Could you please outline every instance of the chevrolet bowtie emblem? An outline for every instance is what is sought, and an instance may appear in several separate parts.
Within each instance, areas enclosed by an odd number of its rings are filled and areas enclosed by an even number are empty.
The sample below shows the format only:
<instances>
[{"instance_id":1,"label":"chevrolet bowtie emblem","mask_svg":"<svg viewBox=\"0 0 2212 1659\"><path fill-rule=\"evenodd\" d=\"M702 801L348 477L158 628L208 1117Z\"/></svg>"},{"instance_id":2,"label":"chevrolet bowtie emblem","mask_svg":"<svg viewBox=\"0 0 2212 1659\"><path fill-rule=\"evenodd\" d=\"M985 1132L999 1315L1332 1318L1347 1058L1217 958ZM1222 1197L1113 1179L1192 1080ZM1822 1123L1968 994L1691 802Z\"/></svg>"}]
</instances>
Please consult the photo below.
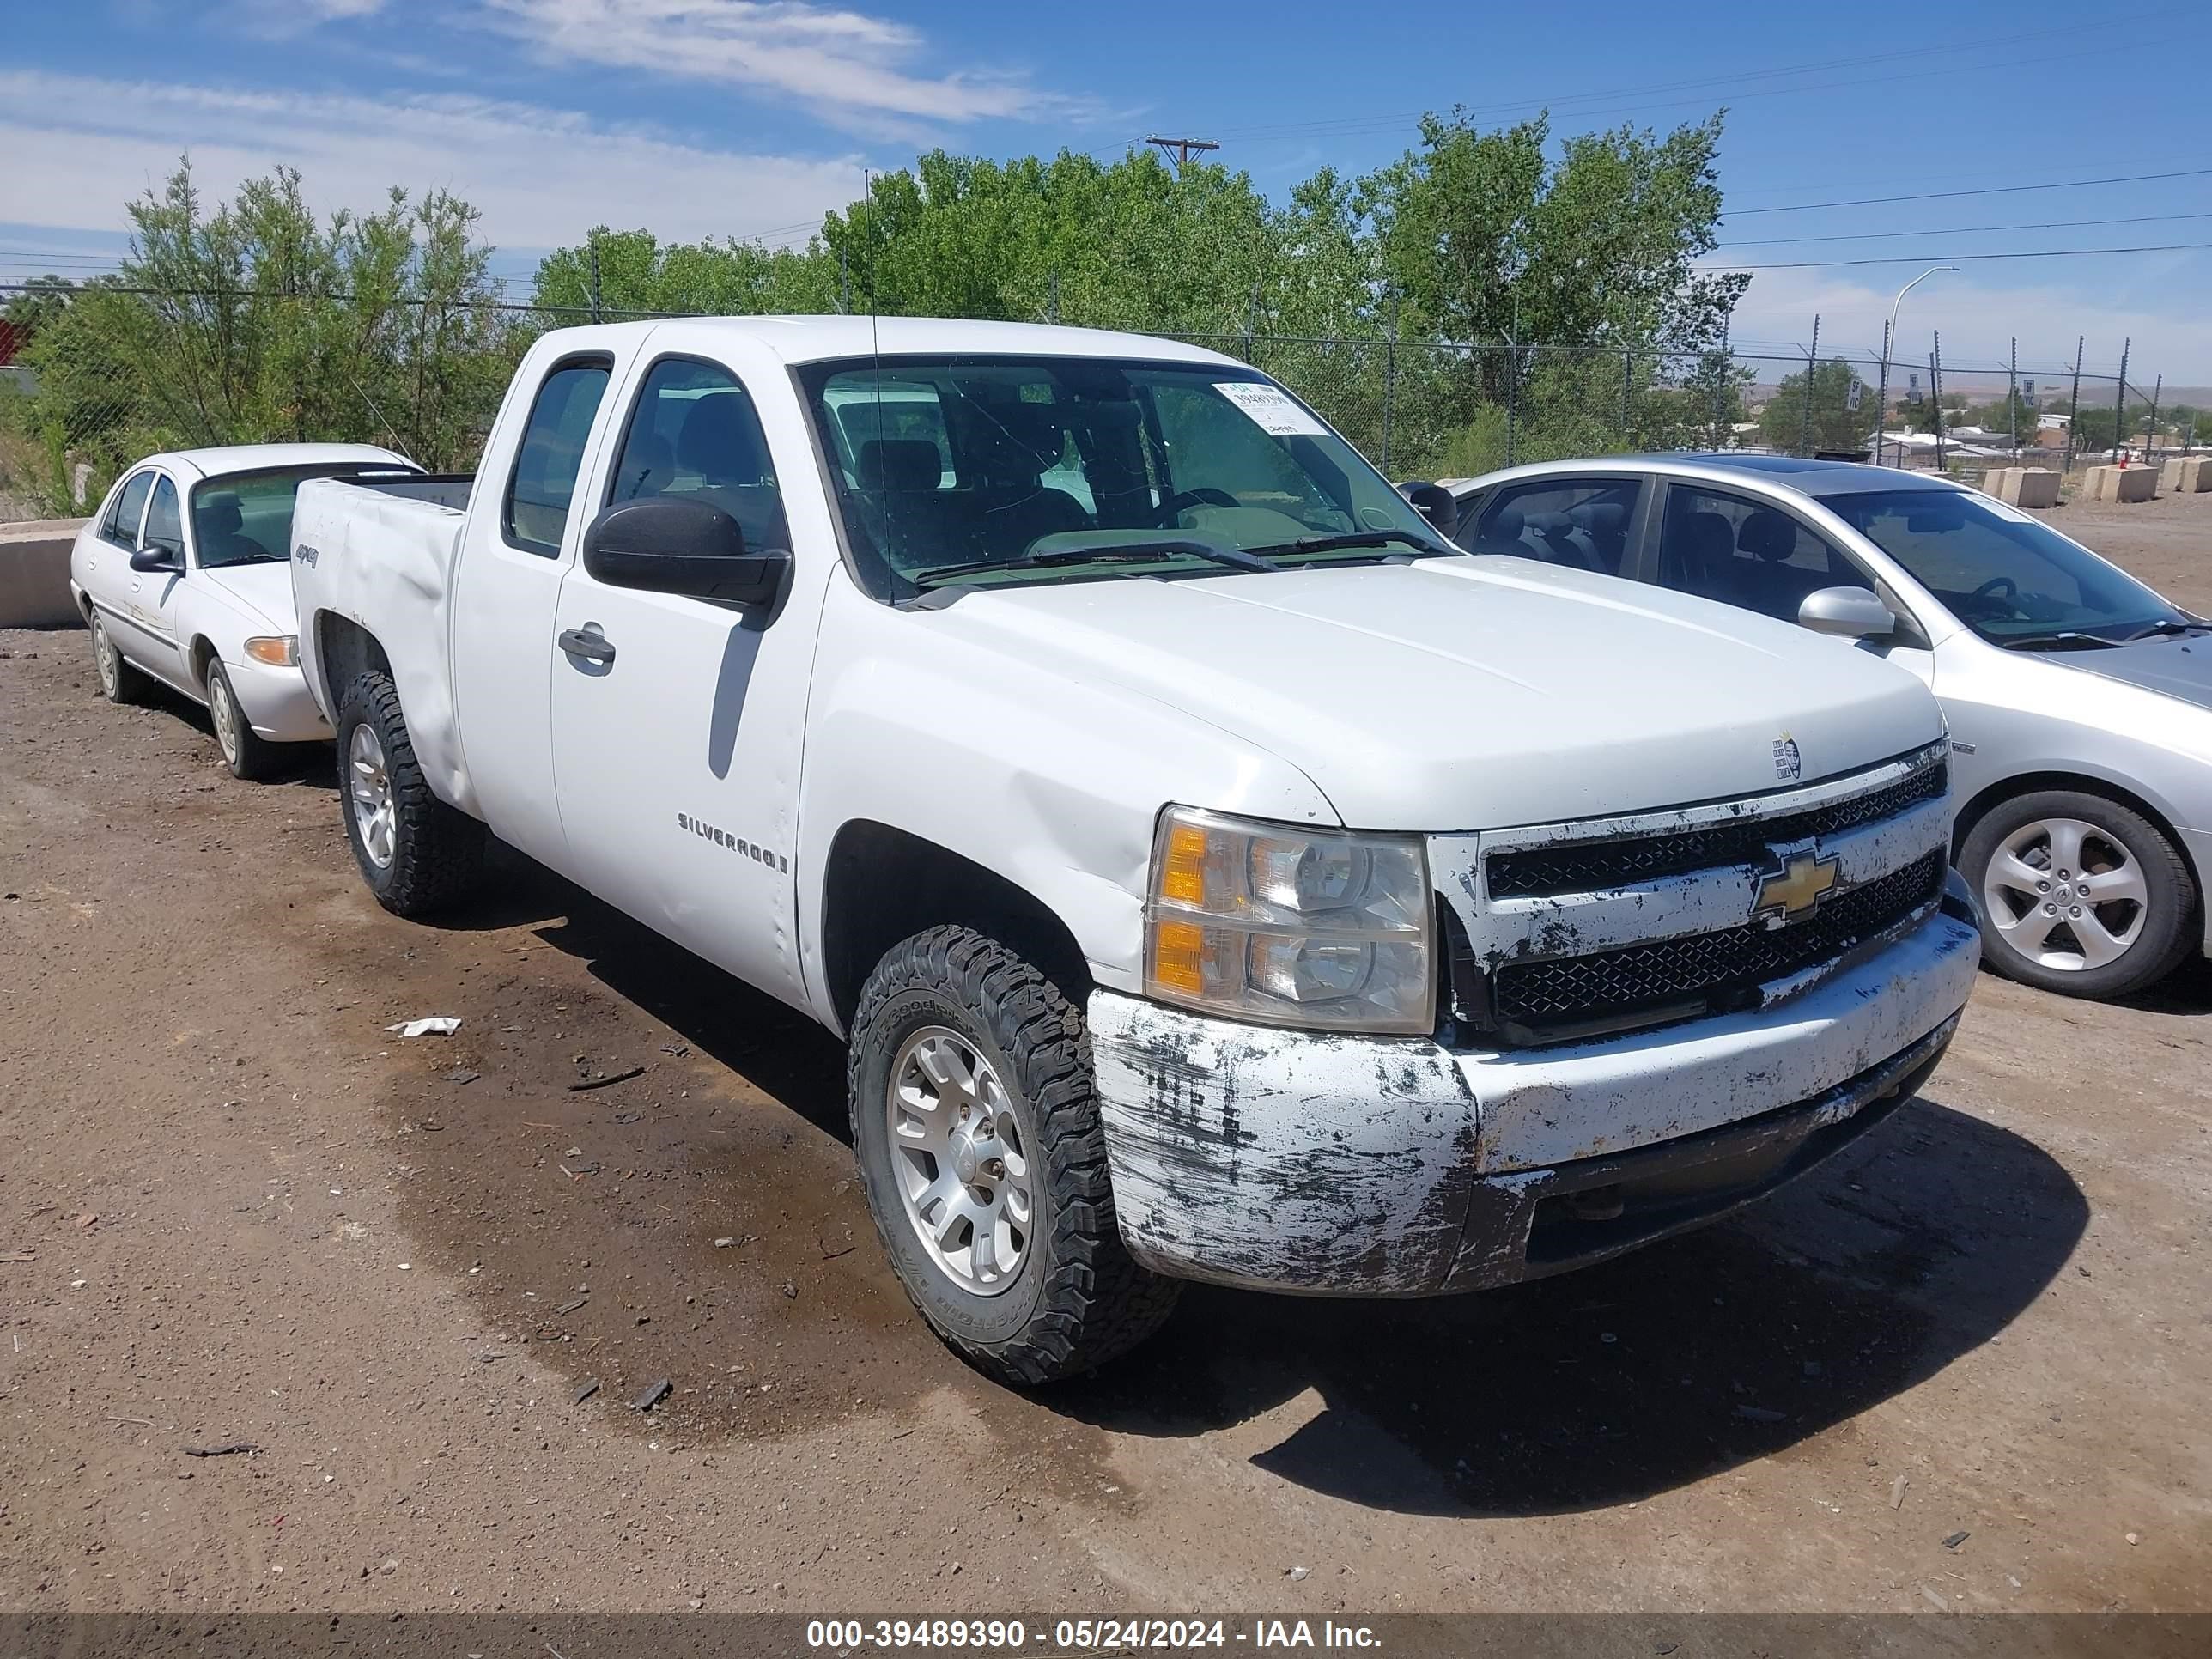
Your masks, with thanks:
<instances>
[{"instance_id":1,"label":"chevrolet bowtie emblem","mask_svg":"<svg viewBox=\"0 0 2212 1659\"><path fill-rule=\"evenodd\" d=\"M1839 865L1837 858L1803 854L1784 860L1781 868L1762 874L1756 896L1753 921L1772 916L1792 921L1811 914L1838 883Z\"/></svg>"}]
</instances>

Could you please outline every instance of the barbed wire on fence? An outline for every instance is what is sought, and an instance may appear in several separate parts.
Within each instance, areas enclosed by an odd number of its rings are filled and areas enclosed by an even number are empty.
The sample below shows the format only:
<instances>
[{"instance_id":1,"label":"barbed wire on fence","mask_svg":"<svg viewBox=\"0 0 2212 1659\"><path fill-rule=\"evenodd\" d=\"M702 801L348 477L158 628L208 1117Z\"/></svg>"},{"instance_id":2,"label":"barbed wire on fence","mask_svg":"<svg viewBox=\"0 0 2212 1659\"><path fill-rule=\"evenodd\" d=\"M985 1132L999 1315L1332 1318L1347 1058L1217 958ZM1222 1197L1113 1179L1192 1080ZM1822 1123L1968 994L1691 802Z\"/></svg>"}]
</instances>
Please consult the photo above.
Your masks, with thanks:
<instances>
[{"instance_id":1,"label":"barbed wire on fence","mask_svg":"<svg viewBox=\"0 0 2212 1659\"><path fill-rule=\"evenodd\" d=\"M2069 368L2060 375L1863 352L1819 353L1817 318L1810 346L1788 350L1660 350L1632 344L1468 342L1251 331L1176 336L1251 363L1291 388L1394 477L1468 477L1521 462L1641 452L1728 448L1874 459L1888 465L1959 471L2029 459L2068 469L2123 447L2144 451L2212 441L2212 411L2160 410L2162 378L2147 392L2126 379ZM218 289L185 291L106 285L58 296L29 285L0 283L0 292L43 293L51 308L15 328L16 364L0 368L0 520L82 514L132 461L162 448L285 440L380 441L441 471L472 467L515 363L544 331L573 323L657 319L691 313L514 303Z\"/></svg>"}]
</instances>

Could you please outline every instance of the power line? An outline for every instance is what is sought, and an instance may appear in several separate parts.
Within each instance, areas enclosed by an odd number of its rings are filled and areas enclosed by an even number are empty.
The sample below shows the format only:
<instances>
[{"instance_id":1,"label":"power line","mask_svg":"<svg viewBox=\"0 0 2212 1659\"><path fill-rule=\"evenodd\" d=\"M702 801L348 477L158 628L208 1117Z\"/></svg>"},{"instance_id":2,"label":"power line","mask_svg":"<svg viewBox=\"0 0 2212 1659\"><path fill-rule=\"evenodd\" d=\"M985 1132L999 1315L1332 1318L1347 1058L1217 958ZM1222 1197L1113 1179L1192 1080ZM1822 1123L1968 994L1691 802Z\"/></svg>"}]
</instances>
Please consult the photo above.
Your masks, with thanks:
<instances>
[{"instance_id":1,"label":"power line","mask_svg":"<svg viewBox=\"0 0 2212 1659\"><path fill-rule=\"evenodd\" d=\"M1923 261L1984 261L2129 254L2212 249L2212 241L2191 244L1972 253L1918 254L1839 260L1722 265L1705 268L1713 270L1740 271L1831 268L1920 263Z\"/></svg>"},{"instance_id":2,"label":"power line","mask_svg":"<svg viewBox=\"0 0 2212 1659\"><path fill-rule=\"evenodd\" d=\"M1753 240L1717 244L1717 248L1780 246L1799 244L1899 239L1919 236L2112 226L2212 218L2212 212L2192 212L2117 218L2032 222L1973 227L1956 227L1875 233L1840 233L1811 236Z\"/></svg>"},{"instance_id":3,"label":"power line","mask_svg":"<svg viewBox=\"0 0 2212 1659\"><path fill-rule=\"evenodd\" d=\"M1723 213L1723 217L1736 217L1854 206L1882 204L2057 190L2191 178L2212 175L2212 167L2140 175L2132 175L2041 184L1993 186L1968 190L1941 191L1738 210Z\"/></svg>"}]
</instances>

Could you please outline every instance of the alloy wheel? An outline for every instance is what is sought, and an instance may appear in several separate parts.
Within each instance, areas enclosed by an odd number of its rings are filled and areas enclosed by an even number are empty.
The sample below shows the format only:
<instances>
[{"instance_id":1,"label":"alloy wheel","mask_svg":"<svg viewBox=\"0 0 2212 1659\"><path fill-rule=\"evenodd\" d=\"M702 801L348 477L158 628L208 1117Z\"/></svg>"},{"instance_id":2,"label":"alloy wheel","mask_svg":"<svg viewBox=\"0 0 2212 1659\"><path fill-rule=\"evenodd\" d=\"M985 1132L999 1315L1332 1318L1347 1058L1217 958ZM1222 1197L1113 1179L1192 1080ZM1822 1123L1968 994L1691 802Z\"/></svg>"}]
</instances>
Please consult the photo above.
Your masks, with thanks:
<instances>
[{"instance_id":1,"label":"alloy wheel","mask_svg":"<svg viewBox=\"0 0 2212 1659\"><path fill-rule=\"evenodd\" d=\"M2148 916L2148 890L2141 860L2115 833L2083 819L2057 817L2033 820L2008 835L1991 856L1984 881L1984 909L2001 938L2027 960L2053 971L2081 971L2115 963L2141 936Z\"/></svg>"},{"instance_id":2,"label":"alloy wheel","mask_svg":"<svg viewBox=\"0 0 2212 1659\"><path fill-rule=\"evenodd\" d=\"M1029 1254L1035 1212L1029 1137L1022 1114L989 1060L967 1039L948 1027L932 1024L908 1036L891 1063L885 1103L895 1178L906 1218L929 1258L959 1289L978 1296L996 1296L1014 1284Z\"/></svg>"},{"instance_id":3,"label":"alloy wheel","mask_svg":"<svg viewBox=\"0 0 2212 1659\"><path fill-rule=\"evenodd\" d=\"M365 722L356 725L349 739L346 785L356 828L363 853L380 869L390 867L394 855L396 837L396 805L383 746L374 727Z\"/></svg>"}]
</instances>

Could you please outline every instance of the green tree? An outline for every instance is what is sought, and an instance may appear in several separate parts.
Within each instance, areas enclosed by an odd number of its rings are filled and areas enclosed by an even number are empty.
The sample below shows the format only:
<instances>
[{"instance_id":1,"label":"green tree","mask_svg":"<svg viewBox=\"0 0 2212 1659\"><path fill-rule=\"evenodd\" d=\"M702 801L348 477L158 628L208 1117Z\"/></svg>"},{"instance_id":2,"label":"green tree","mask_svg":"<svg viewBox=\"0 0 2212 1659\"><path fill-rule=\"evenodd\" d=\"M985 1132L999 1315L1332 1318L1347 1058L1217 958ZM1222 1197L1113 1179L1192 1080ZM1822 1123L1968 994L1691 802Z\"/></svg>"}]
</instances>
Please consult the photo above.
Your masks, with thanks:
<instances>
[{"instance_id":1,"label":"green tree","mask_svg":"<svg viewBox=\"0 0 2212 1659\"><path fill-rule=\"evenodd\" d=\"M2039 410L2016 391L1993 401L1968 407L1967 422L1995 434L2008 434L2017 430L2021 446L2031 444L2037 430Z\"/></svg>"},{"instance_id":2,"label":"green tree","mask_svg":"<svg viewBox=\"0 0 2212 1659\"><path fill-rule=\"evenodd\" d=\"M1869 447L1875 423L1873 388L1865 386L1854 366L1840 358L1819 364L1808 375L1802 372L1784 377L1759 416L1762 437L1770 447L1789 453L1856 450ZM1808 395L1810 445L1807 446Z\"/></svg>"}]
</instances>

